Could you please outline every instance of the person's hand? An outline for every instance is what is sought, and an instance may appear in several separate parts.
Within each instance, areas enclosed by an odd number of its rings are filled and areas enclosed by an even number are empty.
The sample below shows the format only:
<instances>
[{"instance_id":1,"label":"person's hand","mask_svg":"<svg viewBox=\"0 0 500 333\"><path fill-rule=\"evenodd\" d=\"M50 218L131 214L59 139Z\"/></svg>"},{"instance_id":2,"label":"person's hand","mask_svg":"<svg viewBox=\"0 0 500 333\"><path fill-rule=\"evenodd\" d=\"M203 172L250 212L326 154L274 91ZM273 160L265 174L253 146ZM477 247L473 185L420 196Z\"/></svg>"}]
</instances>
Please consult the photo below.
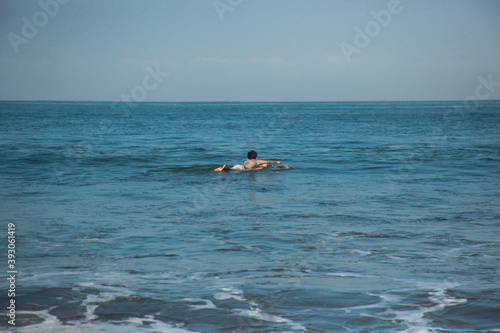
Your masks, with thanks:
<instances>
[{"instance_id":1,"label":"person's hand","mask_svg":"<svg viewBox=\"0 0 500 333\"><path fill-rule=\"evenodd\" d=\"M281 161L277 161L277 164L285 164Z\"/></svg>"}]
</instances>

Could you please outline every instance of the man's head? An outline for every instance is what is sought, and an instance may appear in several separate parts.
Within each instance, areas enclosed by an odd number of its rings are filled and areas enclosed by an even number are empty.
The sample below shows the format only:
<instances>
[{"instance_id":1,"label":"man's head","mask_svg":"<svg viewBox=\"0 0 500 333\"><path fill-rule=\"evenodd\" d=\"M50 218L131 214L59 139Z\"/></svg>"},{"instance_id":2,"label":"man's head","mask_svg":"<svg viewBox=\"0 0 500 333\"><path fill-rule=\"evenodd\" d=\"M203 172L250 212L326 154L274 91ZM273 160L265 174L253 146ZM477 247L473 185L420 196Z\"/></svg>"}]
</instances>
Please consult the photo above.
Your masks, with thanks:
<instances>
[{"instance_id":1,"label":"man's head","mask_svg":"<svg viewBox=\"0 0 500 333\"><path fill-rule=\"evenodd\" d=\"M251 151L247 153L248 160L249 159L256 159L257 155L257 152L253 150L251 150Z\"/></svg>"}]
</instances>

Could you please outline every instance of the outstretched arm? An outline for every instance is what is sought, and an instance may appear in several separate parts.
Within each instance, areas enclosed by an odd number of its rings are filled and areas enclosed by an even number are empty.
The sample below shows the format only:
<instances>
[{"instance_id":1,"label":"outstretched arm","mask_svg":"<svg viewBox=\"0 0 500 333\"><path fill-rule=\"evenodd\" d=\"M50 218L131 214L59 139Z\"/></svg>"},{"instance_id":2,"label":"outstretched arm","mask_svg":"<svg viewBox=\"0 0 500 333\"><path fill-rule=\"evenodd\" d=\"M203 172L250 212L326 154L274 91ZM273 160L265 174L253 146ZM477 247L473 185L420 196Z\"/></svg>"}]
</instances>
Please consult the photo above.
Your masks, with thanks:
<instances>
[{"instance_id":1,"label":"outstretched arm","mask_svg":"<svg viewBox=\"0 0 500 333\"><path fill-rule=\"evenodd\" d=\"M253 160L257 165L270 164L281 164L284 163L280 161L268 160L264 160L257 159Z\"/></svg>"},{"instance_id":2,"label":"outstretched arm","mask_svg":"<svg viewBox=\"0 0 500 333\"><path fill-rule=\"evenodd\" d=\"M257 159L251 159L253 160L248 160L243 164L246 169L249 170L266 167L269 164L280 164L284 162L269 160L269 161Z\"/></svg>"}]
</instances>

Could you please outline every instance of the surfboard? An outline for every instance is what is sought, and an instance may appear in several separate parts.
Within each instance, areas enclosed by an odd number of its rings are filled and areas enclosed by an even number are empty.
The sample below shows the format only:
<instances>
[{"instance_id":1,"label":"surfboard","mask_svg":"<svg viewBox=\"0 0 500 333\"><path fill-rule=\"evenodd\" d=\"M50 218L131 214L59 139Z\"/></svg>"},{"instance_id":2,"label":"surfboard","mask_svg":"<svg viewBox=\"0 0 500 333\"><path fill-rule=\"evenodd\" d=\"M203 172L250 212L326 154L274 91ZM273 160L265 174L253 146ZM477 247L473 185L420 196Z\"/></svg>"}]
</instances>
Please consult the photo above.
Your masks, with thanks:
<instances>
[{"instance_id":1,"label":"surfboard","mask_svg":"<svg viewBox=\"0 0 500 333\"><path fill-rule=\"evenodd\" d=\"M256 168L251 169L235 170L230 168L226 165L224 165L218 168L214 169L214 171L218 172L225 171L245 171L260 170L268 166L266 165L268 164L263 164Z\"/></svg>"}]
</instances>

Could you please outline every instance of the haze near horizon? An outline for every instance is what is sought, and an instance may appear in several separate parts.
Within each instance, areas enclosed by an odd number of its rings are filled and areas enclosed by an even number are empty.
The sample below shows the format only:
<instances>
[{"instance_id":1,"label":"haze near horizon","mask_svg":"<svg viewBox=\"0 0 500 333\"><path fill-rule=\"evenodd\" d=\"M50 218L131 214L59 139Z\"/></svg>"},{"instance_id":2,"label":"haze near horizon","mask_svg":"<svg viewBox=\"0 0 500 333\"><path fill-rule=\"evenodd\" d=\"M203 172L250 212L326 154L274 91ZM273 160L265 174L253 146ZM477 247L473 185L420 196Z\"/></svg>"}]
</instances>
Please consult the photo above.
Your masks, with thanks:
<instances>
[{"instance_id":1,"label":"haze near horizon","mask_svg":"<svg viewBox=\"0 0 500 333\"><path fill-rule=\"evenodd\" d=\"M422 1L398 0L340 2L315 0L277 1L254 0L158 1L139 2L130 0L91 1L67 0L13 1L0 0L0 77L0 100L123 101L418 101L433 100L500 99L500 1Z\"/></svg>"}]
</instances>

